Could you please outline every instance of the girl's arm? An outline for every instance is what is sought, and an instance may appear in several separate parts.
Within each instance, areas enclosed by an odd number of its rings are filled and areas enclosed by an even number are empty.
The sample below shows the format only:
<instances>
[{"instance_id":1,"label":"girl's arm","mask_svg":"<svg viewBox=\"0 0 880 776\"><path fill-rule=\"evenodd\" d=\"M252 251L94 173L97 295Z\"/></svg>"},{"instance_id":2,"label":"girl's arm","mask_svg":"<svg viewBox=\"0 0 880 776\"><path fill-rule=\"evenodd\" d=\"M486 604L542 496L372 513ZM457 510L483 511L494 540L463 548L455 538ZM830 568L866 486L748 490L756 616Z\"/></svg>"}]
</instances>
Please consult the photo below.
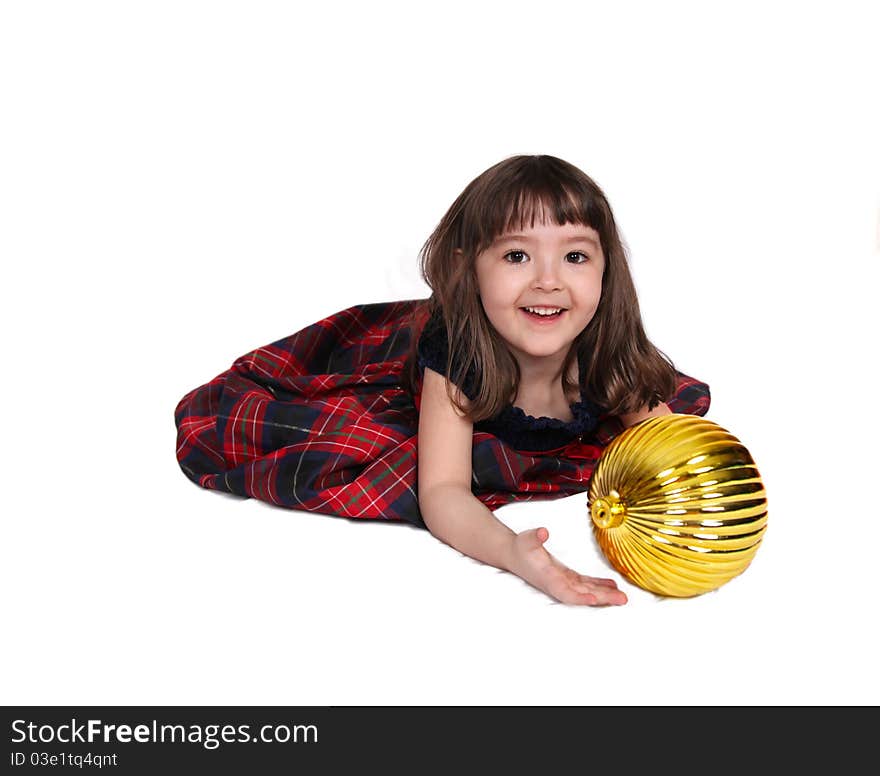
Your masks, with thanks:
<instances>
[{"instance_id":1,"label":"girl's arm","mask_svg":"<svg viewBox=\"0 0 880 776\"><path fill-rule=\"evenodd\" d=\"M447 395L444 376L425 368L420 407L418 441L418 500L423 519L431 534L467 555L495 567L507 570L515 533L496 518L471 492L473 424L457 410ZM462 397L463 405L468 406L467 397Z\"/></svg>"},{"instance_id":2,"label":"girl's arm","mask_svg":"<svg viewBox=\"0 0 880 776\"><path fill-rule=\"evenodd\" d=\"M624 427L627 428L641 421L651 417L657 417L670 414L673 414L667 404L660 402L653 410L649 411L646 405L634 413L619 415L620 419Z\"/></svg>"},{"instance_id":3,"label":"girl's arm","mask_svg":"<svg viewBox=\"0 0 880 776\"><path fill-rule=\"evenodd\" d=\"M515 574L552 597L564 603L592 605L621 604L627 600L614 581L581 575L559 562L543 546L550 534L544 527L516 533L497 519L471 492L473 425L452 403L446 392L445 377L426 367L424 374L420 406L418 442L418 499L423 520L433 535L466 555L488 564Z\"/></svg>"}]
</instances>

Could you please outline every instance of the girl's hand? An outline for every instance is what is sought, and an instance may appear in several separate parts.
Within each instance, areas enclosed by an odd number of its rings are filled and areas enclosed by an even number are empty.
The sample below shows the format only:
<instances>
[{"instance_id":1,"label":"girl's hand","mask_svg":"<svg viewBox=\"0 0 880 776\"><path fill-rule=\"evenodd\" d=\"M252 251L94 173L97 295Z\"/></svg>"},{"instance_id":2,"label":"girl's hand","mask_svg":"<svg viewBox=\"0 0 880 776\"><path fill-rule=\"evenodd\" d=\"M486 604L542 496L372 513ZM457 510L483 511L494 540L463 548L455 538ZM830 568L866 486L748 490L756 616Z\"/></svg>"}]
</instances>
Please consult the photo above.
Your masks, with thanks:
<instances>
[{"instance_id":1,"label":"girl's hand","mask_svg":"<svg viewBox=\"0 0 880 776\"><path fill-rule=\"evenodd\" d=\"M627 603L627 595L618 589L615 581L611 579L597 578L582 575L564 565L549 553L543 546L549 537L549 531L543 527L524 531L514 536L510 567L510 571L561 603L592 606L619 605Z\"/></svg>"}]
</instances>

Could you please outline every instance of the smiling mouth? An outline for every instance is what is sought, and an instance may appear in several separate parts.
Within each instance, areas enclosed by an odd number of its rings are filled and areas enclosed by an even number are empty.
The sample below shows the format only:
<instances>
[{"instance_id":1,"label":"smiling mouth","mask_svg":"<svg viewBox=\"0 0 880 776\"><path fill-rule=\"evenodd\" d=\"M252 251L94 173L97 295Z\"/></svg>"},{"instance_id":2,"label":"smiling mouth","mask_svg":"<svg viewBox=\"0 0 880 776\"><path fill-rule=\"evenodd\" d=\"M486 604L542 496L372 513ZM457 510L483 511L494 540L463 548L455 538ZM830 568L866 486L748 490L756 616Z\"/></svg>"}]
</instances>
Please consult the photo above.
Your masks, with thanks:
<instances>
[{"instance_id":1,"label":"smiling mouth","mask_svg":"<svg viewBox=\"0 0 880 776\"><path fill-rule=\"evenodd\" d=\"M544 320L549 321L557 319L566 311L565 308L557 307L524 307L518 308L531 318L538 320Z\"/></svg>"}]
</instances>

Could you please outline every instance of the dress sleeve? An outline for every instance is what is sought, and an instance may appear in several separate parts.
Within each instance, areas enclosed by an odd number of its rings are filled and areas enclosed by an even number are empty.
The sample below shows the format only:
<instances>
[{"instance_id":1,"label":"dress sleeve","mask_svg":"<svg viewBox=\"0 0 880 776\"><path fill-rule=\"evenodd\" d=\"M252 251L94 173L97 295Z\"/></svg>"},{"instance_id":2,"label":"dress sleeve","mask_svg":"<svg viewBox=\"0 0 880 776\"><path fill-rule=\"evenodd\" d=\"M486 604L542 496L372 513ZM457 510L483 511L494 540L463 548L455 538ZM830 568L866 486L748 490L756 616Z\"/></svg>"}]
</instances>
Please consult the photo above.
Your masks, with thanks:
<instances>
[{"instance_id":1,"label":"dress sleeve","mask_svg":"<svg viewBox=\"0 0 880 776\"><path fill-rule=\"evenodd\" d=\"M417 361L420 374L427 366L439 374L448 376L447 367L449 344L443 319L439 313L435 313L426 323L417 343ZM461 386L462 391L470 400L476 396L474 369L469 369L466 375L464 382Z\"/></svg>"}]
</instances>

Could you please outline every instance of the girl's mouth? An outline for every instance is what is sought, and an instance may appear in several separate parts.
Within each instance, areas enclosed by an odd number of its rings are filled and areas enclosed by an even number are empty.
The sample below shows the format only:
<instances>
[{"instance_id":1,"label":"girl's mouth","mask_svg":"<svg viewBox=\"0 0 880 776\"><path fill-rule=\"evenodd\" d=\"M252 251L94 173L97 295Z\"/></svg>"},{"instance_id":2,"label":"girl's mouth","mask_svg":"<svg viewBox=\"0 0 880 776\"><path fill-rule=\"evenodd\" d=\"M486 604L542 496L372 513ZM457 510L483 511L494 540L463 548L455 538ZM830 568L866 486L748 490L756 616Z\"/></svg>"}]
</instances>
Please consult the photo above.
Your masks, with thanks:
<instances>
[{"instance_id":1,"label":"girl's mouth","mask_svg":"<svg viewBox=\"0 0 880 776\"><path fill-rule=\"evenodd\" d=\"M522 307L518 309L531 321L540 325L549 325L560 319L566 311L565 308L553 307Z\"/></svg>"}]
</instances>

